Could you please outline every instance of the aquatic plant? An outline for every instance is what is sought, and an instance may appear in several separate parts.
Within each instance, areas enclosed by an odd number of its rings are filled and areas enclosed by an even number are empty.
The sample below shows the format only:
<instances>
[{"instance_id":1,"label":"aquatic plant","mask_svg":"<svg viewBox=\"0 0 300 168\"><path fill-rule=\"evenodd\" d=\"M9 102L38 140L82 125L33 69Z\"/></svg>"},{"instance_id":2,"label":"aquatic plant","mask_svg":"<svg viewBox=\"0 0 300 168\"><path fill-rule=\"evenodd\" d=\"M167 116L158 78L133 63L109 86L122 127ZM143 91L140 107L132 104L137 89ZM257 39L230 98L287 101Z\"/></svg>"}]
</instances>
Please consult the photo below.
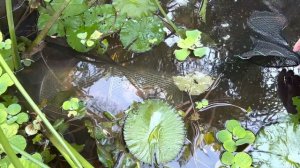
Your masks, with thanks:
<instances>
[{"instance_id":1,"label":"aquatic plant","mask_svg":"<svg viewBox=\"0 0 300 168\"><path fill-rule=\"evenodd\" d=\"M300 131L300 127L296 127L293 123L286 122L288 123L279 123L264 127L258 134L255 142L253 146L256 149L252 152L253 164L256 167L276 167L293 168L300 167L300 160L299 156L300 154L299 141Z\"/></svg>"},{"instance_id":2,"label":"aquatic plant","mask_svg":"<svg viewBox=\"0 0 300 168\"><path fill-rule=\"evenodd\" d=\"M228 120L225 124L226 129L217 132L216 136L221 143L222 143L225 150L221 157L221 162L225 165L229 166L233 168L238 167L244 168L249 167L252 165L252 159L250 155L244 152L238 152L236 151L239 145L240 146L246 144L252 144L255 140L255 136L251 131L247 130L244 129L238 121L234 120Z\"/></svg>"},{"instance_id":3,"label":"aquatic plant","mask_svg":"<svg viewBox=\"0 0 300 168\"><path fill-rule=\"evenodd\" d=\"M187 31L186 32L186 37L185 39L181 38L179 40L177 43L177 46L182 49L179 49L175 50L174 53L177 60L182 61L183 61L190 55L191 51L193 52L194 56L202 58L207 52L208 48L203 46L200 41L201 39L201 32L198 30L189 30Z\"/></svg>"},{"instance_id":4,"label":"aquatic plant","mask_svg":"<svg viewBox=\"0 0 300 168\"><path fill-rule=\"evenodd\" d=\"M130 152L138 159L143 162L151 164L160 163L165 163L170 161L176 157L180 151L184 143L185 139L185 129L184 124L182 119L179 115L176 110L166 103L161 100L147 100L142 103L138 104L133 104L128 111L128 115L125 122L124 127L124 138L127 146Z\"/></svg>"}]
</instances>

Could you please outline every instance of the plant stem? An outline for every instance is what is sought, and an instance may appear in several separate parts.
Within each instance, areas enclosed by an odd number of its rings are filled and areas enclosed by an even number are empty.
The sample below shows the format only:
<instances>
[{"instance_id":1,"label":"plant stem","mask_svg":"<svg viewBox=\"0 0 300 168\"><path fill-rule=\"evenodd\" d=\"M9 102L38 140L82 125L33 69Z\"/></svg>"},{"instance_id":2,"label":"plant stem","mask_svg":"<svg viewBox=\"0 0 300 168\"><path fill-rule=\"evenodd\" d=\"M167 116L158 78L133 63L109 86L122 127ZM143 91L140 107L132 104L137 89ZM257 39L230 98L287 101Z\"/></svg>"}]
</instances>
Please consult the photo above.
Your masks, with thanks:
<instances>
[{"instance_id":1,"label":"plant stem","mask_svg":"<svg viewBox=\"0 0 300 168\"><path fill-rule=\"evenodd\" d=\"M19 55L17 47L17 42L15 32L15 30L13 18L12 4L11 0L7 0L5 1L6 5L6 11L8 24L10 36L10 38L12 42L12 52L13 62L15 70L19 70L21 68L21 64Z\"/></svg>"},{"instance_id":2,"label":"plant stem","mask_svg":"<svg viewBox=\"0 0 300 168\"><path fill-rule=\"evenodd\" d=\"M23 156L37 165L43 168L50 168L50 167L46 165L42 162L36 159L29 154L22 150L21 150L17 147L12 144L11 146L13 149L14 150L19 153Z\"/></svg>"},{"instance_id":3,"label":"plant stem","mask_svg":"<svg viewBox=\"0 0 300 168\"><path fill-rule=\"evenodd\" d=\"M4 150L6 153L9 159L14 166L14 167L19 168L23 168L23 166L10 145L8 140L3 131L1 127L0 128L0 143L4 149ZM1 57L2 59L2 56Z\"/></svg>"},{"instance_id":4,"label":"plant stem","mask_svg":"<svg viewBox=\"0 0 300 168\"><path fill-rule=\"evenodd\" d=\"M18 80L13 73L1 55L0 56L0 64L6 72L10 77L13 82L20 92L21 93L32 108L38 115L41 119L47 128L53 135L66 151L66 152L74 162L77 167L78 168L82 168L82 166L80 163L68 147L61 136L58 134L51 124L47 119L44 114L34 102Z\"/></svg>"},{"instance_id":5,"label":"plant stem","mask_svg":"<svg viewBox=\"0 0 300 168\"><path fill-rule=\"evenodd\" d=\"M25 54L24 52L24 57L29 59L31 58L31 54L34 48L39 45L42 41L47 35L47 34L53 25L58 19L66 7L67 7L71 0L65 0L64 2L58 10L57 10L46 24L42 31L41 31L32 43L26 52Z\"/></svg>"},{"instance_id":6,"label":"plant stem","mask_svg":"<svg viewBox=\"0 0 300 168\"><path fill-rule=\"evenodd\" d=\"M155 0L155 2L160 11L164 17L171 26L175 31L177 35L181 37L181 35L178 28L177 27L169 18L166 13L163 9L162 6L161 6L159 1L157 0Z\"/></svg>"}]
</instances>

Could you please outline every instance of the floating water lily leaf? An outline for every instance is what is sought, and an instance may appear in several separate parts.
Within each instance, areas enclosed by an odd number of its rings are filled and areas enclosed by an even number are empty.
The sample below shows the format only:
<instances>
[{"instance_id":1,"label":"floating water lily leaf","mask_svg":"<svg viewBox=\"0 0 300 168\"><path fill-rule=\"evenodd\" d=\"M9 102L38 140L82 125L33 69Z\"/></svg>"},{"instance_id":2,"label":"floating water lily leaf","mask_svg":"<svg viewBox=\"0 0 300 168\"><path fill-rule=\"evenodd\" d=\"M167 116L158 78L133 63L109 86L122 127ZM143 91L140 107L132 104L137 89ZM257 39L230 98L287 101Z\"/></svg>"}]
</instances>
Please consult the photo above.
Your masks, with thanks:
<instances>
[{"instance_id":1,"label":"floating water lily leaf","mask_svg":"<svg viewBox=\"0 0 300 168\"><path fill-rule=\"evenodd\" d=\"M227 122L226 120L225 126L228 131L233 132L233 129L237 127L241 127L241 125L239 121L235 120L228 120Z\"/></svg>"},{"instance_id":2,"label":"floating water lily leaf","mask_svg":"<svg viewBox=\"0 0 300 168\"><path fill-rule=\"evenodd\" d=\"M153 45L156 45L163 41L164 39L163 22L156 16L152 16L154 17L147 17L135 20L132 19L127 21L123 26L120 33L120 39L124 47L128 48L134 52L140 53L143 52L150 50Z\"/></svg>"},{"instance_id":3,"label":"floating water lily leaf","mask_svg":"<svg viewBox=\"0 0 300 168\"><path fill-rule=\"evenodd\" d=\"M227 130L223 130L219 131L216 135L219 141L223 143L226 141L231 140L232 140L232 134Z\"/></svg>"},{"instance_id":4,"label":"floating water lily leaf","mask_svg":"<svg viewBox=\"0 0 300 168\"><path fill-rule=\"evenodd\" d=\"M88 7L85 0L70 0L70 2L66 8L64 10L62 14L63 19L64 18L70 16L74 16L82 13L88 9ZM61 8L61 7L65 2L65 0L53 0L51 3L52 6L56 11Z\"/></svg>"},{"instance_id":5,"label":"floating water lily leaf","mask_svg":"<svg viewBox=\"0 0 300 168\"><path fill-rule=\"evenodd\" d=\"M221 162L226 165L232 165L234 162L234 157L233 153L229 152L224 152L221 157Z\"/></svg>"},{"instance_id":6,"label":"floating water lily leaf","mask_svg":"<svg viewBox=\"0 0 300 168\"><path fill-rule=\"evenodd\" d=\"M175 56L177 60L182 61L184 61L189 55L191 51L185 48L181 49L179 49L174 51Z\"/></svg>"},{"instance_id":7,"label":"floating water lily leaf","mask_svg":"<svg viewBox=\"0 0 300 168\"><path fill-rule=\"evenodd\" d=\"M184 143L185 137L185 129L184 124L182 119L174 108L160 100L147 100L140 104L134 104L128 112L128 116L125 122L124 129L124 138L129 150L135 157L144 162L150 164L155 162L155 159L159 163L165 163L170 161L176 157L180 151Z\"/></svg>"},{"instance_id":8,"label":"floating water lily leaf","mask_svg":"<svg viewBox=\"0 0 300 168\"><path fill-rule=\"evenodd\" d=\"M235 152L237 148L237 147L234 141L232 140L228 140L223 143L223 147L229 152Z\"/></svg>"},{"instance_id":9,"label":"floating water lily leaf","mask_svg":"<svg viewBox=\"0 0 300 168\"><path fill-rule=\"evenodd\" d=\"M88 10L84 13L84 17L85 25L87 26L91 26L95 24L97 25L97 30L98 30L102 33L107 33L114 32L120 29L124 22L126 18L126 16L124 15L117 15L117 14L114 8L111 4L106 4L104 5L93 7Z\"/></svg>"},{"instance_id":10,"label":"floating water lily leaf","mask_svg":"<svg viewBox=\"0 0 300 168\"><path fill-rule=\"evenodd\" d=\"M191 95L198 95L204 92L212 85L213 81L213 79L209 76L199 72L195 72L184 76L177 76L173 77L174 82L177 87L182 91L186 91L187 92Z\"/></svg>"},{"instance_id":11,"label":"floating water lily leaf","mask_svg":"<svg viewBox=\"0 0 300 168\"><path fill-rule=\"evenodd\" d=\"M10 144L14 145L16 147L22 151L24 151L27 145L26 140L23 136L19 135L16 135L12 136L12 137L8 139Z\"/></svg>"},{"instance_id":12,"label":"floating water lily leaf","mask_svg":"<svg viewBox=\"0 0 300 168\"><path fill-rule=\"evenodd\" d=\"M300 143L299 139L300 135L300 126L295 127L294 123L281 123L268 126L261 130L257 136L254 146L257 150L255 150L252 154L253 161L254 167L260 167L265 168L263 167L286 168L293 168L300 167Z\"/></svg>"},{"instance_id":13,"label":"floating water lily leaf","mask_svg":"<svg viewBox=\"0 0 300 168\"><path fill-rule=\"evenodd\" d=\"M252 164L252 160L251 156L248 156L250 155L244 152L238 152L234 157L234 163L241 168L250 168L250 167Z\"/></svg>"},{"instance_id":14,"label":"floating water lily leaf","mask_svg":"<svg viewBox=\"0 0 300 168\"><path fill-rule=\"evenodd\" d=\"M122 14L126 14L128 17L133 18L137 18L150 15L157 10L157 7L154 1L155 0L113 0L113 4L116 9Z\"/></svg>"},{"instance_id":15,"label":"floating water lily leaf","mask_svg":"<svg viewBox=\"0 0 300 168\"><path fill-rule=\"evenodd\" d=\"M246 135L242 138L237 140L236 143L237 146L245 144L250 144L254 143L256 137L255 136L251 131L246 130Z\"/></svg>"}]
</instances>

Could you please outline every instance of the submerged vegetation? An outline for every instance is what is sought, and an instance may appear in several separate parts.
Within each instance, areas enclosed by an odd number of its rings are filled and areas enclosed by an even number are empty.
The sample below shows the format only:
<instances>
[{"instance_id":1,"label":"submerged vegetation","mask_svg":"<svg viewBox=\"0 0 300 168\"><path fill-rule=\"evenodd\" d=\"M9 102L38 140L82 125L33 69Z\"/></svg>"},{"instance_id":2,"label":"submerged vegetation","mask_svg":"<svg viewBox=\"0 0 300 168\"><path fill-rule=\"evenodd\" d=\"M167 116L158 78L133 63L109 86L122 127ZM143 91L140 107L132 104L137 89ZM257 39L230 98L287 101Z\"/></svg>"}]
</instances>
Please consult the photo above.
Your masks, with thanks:
<instances>
[{"instance_id":1,"label":"submerged vegetation","mask_svg":"<svg viewBox=\"0 0 300 168\"><path fill-rule=\"evenodd\" d=\"M299 142L296 137L300 137L300 95L294 95L291 99L293 108L297 109L297 114L284 114L283 120L276 120L276 124L267 121L269 116L265 118L256 117L264 122L257 131L247 125L253 122L254 111L249 112L238 105L211 100L211 96L221 80L222 74L215 75L211 72L203 72L191 69L199 59L210 59L210 52L215 51L215 46L210 46L210 35L204 27L210 21L206 15L209 5L207 0L203 0L193 6L197 12L196 19L200 26L194 27L177 23L173 16L165 10L176 6L162 4L160 0L113 0L109 2L92 0L51 0L39 1L31 0L25 4L30 12L34 11L38 14L35 18L38 32L25 33L26 37L17 34L14 23L12 0L5 0L8 32L0 31L0 167L34 168L61 167L87 168L94 167L171 167L169 163L175 161L182 167L191 159L198 160L197 154L208 151L206 146L213 147L209 150L218 154L219 167L245 168L256 167L300 167L299 154ZM37 62L40 57L58 85L68 89L64 90L46 88L56 96L52 99L42 100L37 104L17 78L16 74L27 66ZM160 47L164 41L172 51L166 51L172 58L164 58L176 66L176 75L163 74L159 68L160 78L150 78L155 85L147 86L146 77L134 72L130 75L126 74L126 65L136 57L143 57L142 53L146 53ZM47 42L65 48L70 47L78 53L81 62L63 76L50 67L42 52L48 46ZM102 82L106 82L108 94L120 92L112 92L113 85L118 85L128 94L116 96L112 103L109 94L103 102L101 98L100 88L92 89L87 86ZM229 118L219 120L213 125L214 120L225 115L216 116L216 107L228 106L232 109L243 111L238 116L229 114ZM109 110L103 110L101 106L117 106L118 96L131 105L125 110L120 110L115 113ZM120 55L108 52L119 47L131 55L129 59L118 64L115 58ZM232 81L228 80L231 90L224 91L229 98L237 98ZM59 97L59 95L72 90L73 95ZM209 119L203 113L209 110L213 111ZM110 71L115 66L121 70L115 74ZM81 78L82 86L75 82L74 78ZM226 119L225 128L222 130L215 125L223 125ZM90 90L99 95L87 95ZM222 23L220 27L228 27L227 23ZM172 41L172 45L167 44L167 40ZM20 22L27 19L21 17ZM102 64L108 65L106 70ZM167 94L173 90L175 94ZM160 60L158 64L165 64ZM214 66L204 64L200 66ZM146 64L152 64L146 60ZM247 105L256 106L250 103Z\"/></svg>"}]
</instances>

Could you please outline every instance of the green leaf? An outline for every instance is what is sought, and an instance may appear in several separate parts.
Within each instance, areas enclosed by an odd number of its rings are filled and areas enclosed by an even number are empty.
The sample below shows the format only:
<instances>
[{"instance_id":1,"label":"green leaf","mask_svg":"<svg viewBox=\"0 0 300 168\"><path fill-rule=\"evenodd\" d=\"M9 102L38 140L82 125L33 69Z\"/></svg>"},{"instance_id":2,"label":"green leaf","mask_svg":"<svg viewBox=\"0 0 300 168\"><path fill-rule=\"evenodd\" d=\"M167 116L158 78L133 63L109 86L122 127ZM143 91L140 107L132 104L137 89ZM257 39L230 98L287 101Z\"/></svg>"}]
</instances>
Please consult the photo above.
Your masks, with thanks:
<instances>
[{"instance_id":1,"label":"green leaf","mask_svg":"<svg viewBox=\"0 0 300 168\"><path fill-rule=\"evenodd\" d=\"M128 17L133 18L137 18L145 16L149 16L153 14L157 9L157 7L154 1L155 0L113 0L113 4L117 11L118 11L122 14L126 14Z\"/></svg>"},{"instance_id":2,"label":"green leaf","mask_svg":"<svg viewBox=\"0 0 300 168\"><path fill-rule=\"evenodd\" d=\"M225 142L229 140L232 140L232 134L227 130L223 130L219 131L216 135L216 136L220 142L224 143Z\"/></svg>"},{"instance_id":3,"label":"green leaf","mask_svg":"<svg viewBox=\"0 0 300 168\"><path fill-rule=\"evenodd\" d=\"M142 103L137 105L132 105L128 112L124 127L124 138L128 148L131 153L137 158L141 161L147 163L153 163L155 160L159 163L165 163L170 161L176 157L180 151L184 143L185 139L185 129L183 121L175 109L167 104L160 100L147 100Z\"/></svg>"},{"instance_id":4,"label":"green leaf","mask_svg":"<svg viewBox=\"0 0 300 168\"><path fill-rule=\"evenodd\" d=\"M234 155L230 152L224 152L221 157L221 162L226 165L232 165L234 161Z\"/></svg>"},{"instance_id":5,"label":"green leaf","mask_svg":"<svg viewBox=\"0 0 300 168\"><path fill-rule=\"evenodd\" d=\"M232 140L228 140L224 142L223 145L224 149L228 151L229 152L235 152L237 148L237 147L234 141Z\"/></svg>"},{"instance_id":6,"label":"green leaf","mask_svg":"<svg viewBox=\"0 0 300 168\"><path fill-rule=\"evenodd\" d=\"M26 140L23 136L19 135L15 135L9 138L9 143L13 145L19 149L23 151L24 151L27 145Z\"/></svg>"},{"instance_id":7,"label":"green leaf","mask_svg":"<svg viewBox=\"0 0 300 168\"><path fill-rule=\"evenodd\" d=\"M15 115L19 113L21 110L21 106L18 104L13 104L9 105L7 109L7 113L11 115Z\"/></svg>"},{"instance_id":8,"label":"green leaf","mask_svg":"<svg viewBox=\"0 0 300 168\"><path fill-rule=\"evenodd\" d=\"M235 127L233 130L233 135L238 138L244 138L246 135L246 130L244 128L240 127Z\"/></svg>"},{"instance_id":9,"label":"green leaf","mask_svg":"<svg viewBox=\"0 0 300 168\"><path fill-rule=\"evenodd\" d=\"M6 92L7 88L7 85L4 83L0 82L0 95Z\"/></svg>"},{"instance_id":10,"label":"green leaf","mask_svg":"<svg viewBox=\"0 0 300 168\"><path fill-rule=\"evenodd\" d=\"M102 33L107 34L109 33L118 31L124 23L126 18L126 16L124 15L117 15L117 13L114 8L111 4L103 4L105 5L96 6L91 8L84 13L84 16L85 26L91 26L95 25L97 26L97 30L101 32Z\"/></svg>"},{"instance_id":11,"label":"green leaf","mask_svg":"<svg viewBox=\"0 0 300 168\"><path fill-rule=\"evenodd\" d=\"M226 120L225 127L226 127L228 131L233 132L233 129L237 127L241 127L241 125L239 121L235 120L228 120L227 122Z\"/></svg>"},{"instance_id":12,"label":"green leaf","mask_svg":"<svg viewBox=\"0 0 300 168\"><path fill-rule=\"evenodd\" d=\"M47 35L51 36L55 35L59 37L61 37L65 35L65 32L63 22L60 20L59 20L55 22L52 26L47 34ZM42 30L46 27L45 26L49 20L50 20L52 16L49 16L51 15L45 13L41 13L38 19L38 24L37 22L38 30Z\"/></svg>"},{"instance_id":13,"label":"green leaf","mask_svg":"<svg viewBox=\"0 0 300 168\"><path fill-rule=\"evenodd\" d=\"M245 144L252 144L255 140L255 136L252 132L247 130L246 133L245 137L237 140L236 143L237 146Z\"/></svg>"},{"instance_id":14,"label":"green leaf","mask_svg":"<svg viewBox=\"0 0 300 168\"><path fill-rule=\"evenodd\" d=\"M0 124L6 121L7 117L6 107L1 103L0 104Z\"/></svg>"},{"instance_id":15,"label":"green leaf","mask_svg":"<svg viewBox=\"0 0 300 168\"><path fill-rule=\"evenodd\" d=\"M84 33L78 33L77 36L79 39L86 39L87 37L87 32L82 32Z\"/></svg>"},{"instance_id":16,"label":"green leaf","mask_svg":"<svg viewBox=\"0 0 300 168\"><path fill-rule=\"evenodd\" d=\"M23 112L18 114L17 115L17 121L15 121L19 124L22 124L26 122L28 122L29 118L28 114Z\"/></svg>"},{"instance_id":17,"label":"green leaf","mask_svg":"<svg viewBox=\"0 0 300 168\"><path fill-rule=\"evenodd\" d=\"M250 168L250 167L252 164L252 159L247 153L243 152L238 152L234 157L234 161L236 165L242 168Z\"/></svg>"},{"instance_id":18,"label":"green leaf","mask_svg":"<svg viewBox=\"0 0 300 168\"><path fill-rule=\"evenodd\" d=\"M184 76L175 76L173 77L174 83L179 89L179 90L187 92L191 95L198 95L206 91L212 85L213 81L212 77L210 77L210 76L196 71L196 72L188 74Z\"/></svg>"},{"instance_id":19,"label":"green leaf","mask_svg":"<svg viewBox=\"0 0 300 168\"><path fill-rule=\"evenodd\" d=\"M164 40L163 22L156 16L152 16L154 17L147 17L135 20L131 19L126 22L125 23L122 28L120 34L120 39L124 47L125 47L134 52L140 53L143 52L150 50L153 45L157 45ZM150 40L152 39L156 39L156 41L154 42Z\"/></svg>"},{"instance_id":20,"label":"green leaf","mask_svg":"<svg viewBox=\"0 0 300 168\"><path fill-rule=\"evenodd\" d=\"M192 49L196 46L199 41L201 37L201 32L198 30L193 30L189 31L186 31L186 38L184 39L180 39L177 43L178 47L185 49Z\"/></svg>"},{"instance_id":21,"label":"green leaf","mask_svg":"<svg viewBox=\"0 0 300 168\"><path fill-rule=\"evenodd\" d=\"M176 59L180 61L184 61L189 55L190 54L190 50L183 48L184 49L175 50L174 52Z\"/></svg>"},{"instance_id":22,"label":"green leaf","mask_svg":"<svg viewBox=\"0 0 300 168\"><path fill-rule=\"evenodd\" d=\"M194 49L194 51L193 52L196 57L202 57L206 55L208 48L206 47L203 47L199 48Z\"/></svg>"},{"instance_id":23,"label":"green leaf","mask_svg":"<svg viewBox=\"0 0 300 168\"><path fill-rule=\"evenodd\" d=\"M14 83L13 82L7 73L6 73L2 74L2 76L0 78L0 83L2 83L6 85L8 88L8 86L12 86Z\"/></svg>"},{"instance_id":24,"label":"green leaf","mask_svg":"<svg viewBox=\"0 0 300 168\"><path fill-rule=\"evenodd\" d=\"M18 117L16 116L12 116L8 118L6 123L9 124L11 124L15 122L16 120L17 122Z\"/></svg>"},{"instance_id":25,"label":"green leaf","mask_svg":"<svg viewBox=\"0 0 300 168\"><path fill-rule=\"evenodd\" d=\"M3 123L0 125L3 130L3 131L7 138L9 138L17 134L19 127L19 125L15 123L11 124L8 125L8 124L4 122L5 123Z\"/></svg>"},{"instance_id":26,"label":"green leaf","mask_svg":"<svg viewBox=\"0 0 300 168\"><path fill-rule=\"evenodd\" d=\"M62 14L63 19L64 18L70 16L74 16L82 13L88 9L88 5L87 5L85 0L70 0L70 2L66 8L64 10ZM51 3L52 6L56 11L61 8L61 7L65 1L66 0L53 0Z\"/></svg>"},{"instance_id":27,"label":"green leaf","mask_svg":"<svg viewBox=\"0 0 300 168\"><path fill-rule=\"evenodd\" d=\"M300 156L299 158L300 150L300 142L298 137L300 137L300 127L295 127L294 123L280 123L267 126L259 132L253 145L256 150L251 153L253 160L253 167L278 167L291 168L300 167Z\"/></svg>"}]
</instances>

